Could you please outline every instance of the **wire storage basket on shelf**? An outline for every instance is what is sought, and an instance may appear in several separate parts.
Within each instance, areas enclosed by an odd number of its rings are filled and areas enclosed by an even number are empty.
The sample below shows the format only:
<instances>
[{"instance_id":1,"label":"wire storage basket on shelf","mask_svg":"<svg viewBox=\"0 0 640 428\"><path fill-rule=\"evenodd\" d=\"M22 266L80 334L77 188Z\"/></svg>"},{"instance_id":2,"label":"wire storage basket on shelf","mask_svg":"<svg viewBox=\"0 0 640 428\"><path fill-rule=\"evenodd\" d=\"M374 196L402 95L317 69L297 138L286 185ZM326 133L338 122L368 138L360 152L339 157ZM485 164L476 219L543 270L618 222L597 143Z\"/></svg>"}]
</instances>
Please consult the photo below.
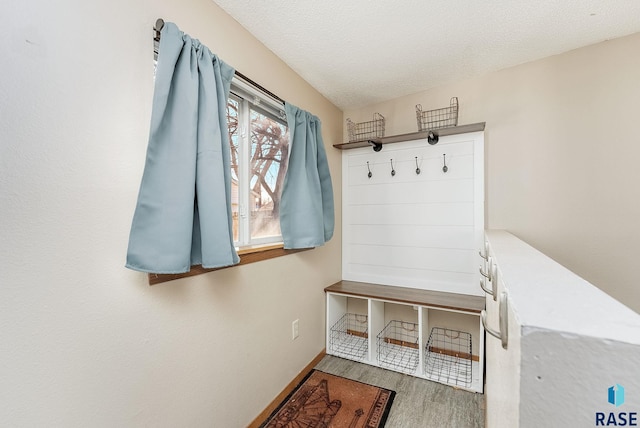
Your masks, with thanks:
<instances>
[{"instance_id":1,"label":"wire storage basket on shelf","mask_svg":"<svg viewBox=\"0 0 640 428\"><path fill-rule=\"evenodd\" d=\"M385 118L380 114L376 112L373 116L374 120L365 122L355 123L346 118L349 142L362 141L384 137L385 127Z\"/></svg>"},{"instance_id":2,"label":"wire storage basket on shelf","mask_svg":"<svg viewBox=\"0 0 640 428\"><path fill-rule=\"evenodd\" d=\"M437 129L457 126L458 118L458 97L452 97L450 101L450 106L448 107L438 109L423 111L421 104L416 104L416 114L419 131L424 131Z\"/></svg>"},{"instance_id":3,"label":"wire storage basket on shelf","mask_svg":"<svg viewBox=\"0 0 640 428\"><path fill-rule=\"evenodd\" d=\"M391 320L377 336L377 355L380 366L389 368L409 374L415 373L419 360L418 332L419 332L418 324L403 321Z\"/></svg>"},{"instance_id":4,"label":"wire storage basket on shelf","mask_svg":"<svg viewBox=\"0 0 640 428\"><path fill-rule=\"evenodd\" d=\"M350 313L346 313L330 328L330 350L333 355L340 356L359 361L364 360L367 354L368 348L368 315L363 315Z\"/></svg>"},{"instance_id":5,"label":"wire storage basket on shelf","mask_svg":"<svg viewBox=\"0 0 640 428\"><path fill-rule=\"evenodd\" d=\"M433 327L431 331L425 351L425 374L427 378L455 386L462 386L467 387L471 386L472 380L472 339L470 333L437 327Z\"/></svg>"}]
</instances>

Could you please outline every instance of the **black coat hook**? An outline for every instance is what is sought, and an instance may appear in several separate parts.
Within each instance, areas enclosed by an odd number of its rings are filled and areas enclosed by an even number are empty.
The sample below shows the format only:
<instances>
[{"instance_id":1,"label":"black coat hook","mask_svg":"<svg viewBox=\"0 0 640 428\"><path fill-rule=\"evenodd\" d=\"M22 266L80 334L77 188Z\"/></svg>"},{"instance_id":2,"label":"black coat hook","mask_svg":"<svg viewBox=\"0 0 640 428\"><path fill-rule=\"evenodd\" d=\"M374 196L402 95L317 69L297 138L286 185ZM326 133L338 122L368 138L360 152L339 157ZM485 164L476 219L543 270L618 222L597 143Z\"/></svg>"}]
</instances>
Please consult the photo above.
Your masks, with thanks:
<instances>
[{"instance_id":1,"label":"black coat hook","mask_svg":"<svg viewBox=\"0 0 640 428\"><path fill-rule=\"evenodd\" d=\"M445 174L448 170L448 168L446 164L446 154L443 154L443 167L442 169Z\"/></svg>"},{"instance_id":2,"label":"black coat hook","mask_svg":"<svg viewBox=\"0 0 640 428\"><path fill-rule=\"evenodd\" d=\"M418 158L416 155L415 159L416 165L416 169L415 171L418 176L421 172L421 171L418 165Z\"/></svg>"},{"instance_id":3,"label":"black coat hook","mask_svg":"<svg viewBox=\"0 0 640 428\"><path fill-rule=\"evenodd\" d=\"M369 179L372 177L372 173L369 166L369 162L367 160L367 165L368 173L367 175Z\"/></svg>"},{"instance_id":4,"label":"black coat hook","mask_svg":"<svg viewBox=\"0 0 640 428\"><path fill-rule=\"evenodd\" d=\"M391 175L394 176L395 176L396 172L393 166L393 159L390 159L391 165Z\"/></svg>"}]
</instances>

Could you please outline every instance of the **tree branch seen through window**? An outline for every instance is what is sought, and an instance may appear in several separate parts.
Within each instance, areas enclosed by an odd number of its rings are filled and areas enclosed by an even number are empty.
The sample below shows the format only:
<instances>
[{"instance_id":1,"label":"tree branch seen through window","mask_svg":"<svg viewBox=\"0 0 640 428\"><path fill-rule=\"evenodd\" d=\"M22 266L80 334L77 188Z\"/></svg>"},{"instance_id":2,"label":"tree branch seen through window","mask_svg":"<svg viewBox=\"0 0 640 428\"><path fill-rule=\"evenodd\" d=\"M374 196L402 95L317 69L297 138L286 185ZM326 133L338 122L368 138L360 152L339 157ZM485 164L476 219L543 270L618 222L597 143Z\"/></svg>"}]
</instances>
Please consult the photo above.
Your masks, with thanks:
<instances>
[{"instance_id":1,"label":"tree branch seen through window","mask_svg":"<svg viewBox=\"0 0 640 428\"><path fill-rule=\"evenodd\" d=\"M231 152L232 186L232 206L234 222L234 239L239 246L282 241L279 223L280 200L289 152L289 135L285 122L265 113L246 100L231 97L227 105L227 114ZM249 135L244 131L249 127Z\"/></svg>"}]
</instances>

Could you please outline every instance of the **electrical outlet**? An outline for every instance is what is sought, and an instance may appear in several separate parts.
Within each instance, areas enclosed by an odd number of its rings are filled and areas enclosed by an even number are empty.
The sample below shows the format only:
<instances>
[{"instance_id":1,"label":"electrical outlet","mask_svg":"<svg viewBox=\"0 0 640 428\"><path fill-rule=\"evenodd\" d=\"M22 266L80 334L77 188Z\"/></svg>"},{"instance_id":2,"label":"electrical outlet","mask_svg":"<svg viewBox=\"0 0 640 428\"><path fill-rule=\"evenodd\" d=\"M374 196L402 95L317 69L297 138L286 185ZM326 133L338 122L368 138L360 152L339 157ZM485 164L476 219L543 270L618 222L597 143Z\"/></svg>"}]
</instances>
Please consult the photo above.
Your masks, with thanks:
<instances>
[{"instance_id":1,"label":"electrical outlet","mask_svg":"<svg viewBox=\"0 0 640 428\"><path fill-rule=\"evenodd\" d=\"M297 319L292 322L292 340L295 340L299 335L299 319Z\"/></svg>"}]
</instances>

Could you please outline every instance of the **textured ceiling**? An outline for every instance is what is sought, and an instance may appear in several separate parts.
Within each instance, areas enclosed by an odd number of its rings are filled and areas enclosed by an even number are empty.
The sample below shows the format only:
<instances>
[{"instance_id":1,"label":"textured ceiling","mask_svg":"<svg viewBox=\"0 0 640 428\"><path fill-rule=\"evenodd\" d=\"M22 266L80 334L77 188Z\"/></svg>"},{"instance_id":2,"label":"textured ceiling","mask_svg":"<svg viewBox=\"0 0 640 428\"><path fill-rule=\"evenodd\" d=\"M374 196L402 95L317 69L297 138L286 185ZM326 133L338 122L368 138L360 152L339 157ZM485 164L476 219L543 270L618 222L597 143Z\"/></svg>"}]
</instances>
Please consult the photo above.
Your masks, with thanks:
<instances>
[{"instance_id":1,"label":"textured ceiling","mask_svg":"<svg viewBox=\"0 0 640 428\"><path fill-rule=\"evenodd\" d=\"M640 31L640 0L398 0L215 0L215 2L315 88L343 110L390 99L508 67Z\"/></svg>"}]
</instances>

